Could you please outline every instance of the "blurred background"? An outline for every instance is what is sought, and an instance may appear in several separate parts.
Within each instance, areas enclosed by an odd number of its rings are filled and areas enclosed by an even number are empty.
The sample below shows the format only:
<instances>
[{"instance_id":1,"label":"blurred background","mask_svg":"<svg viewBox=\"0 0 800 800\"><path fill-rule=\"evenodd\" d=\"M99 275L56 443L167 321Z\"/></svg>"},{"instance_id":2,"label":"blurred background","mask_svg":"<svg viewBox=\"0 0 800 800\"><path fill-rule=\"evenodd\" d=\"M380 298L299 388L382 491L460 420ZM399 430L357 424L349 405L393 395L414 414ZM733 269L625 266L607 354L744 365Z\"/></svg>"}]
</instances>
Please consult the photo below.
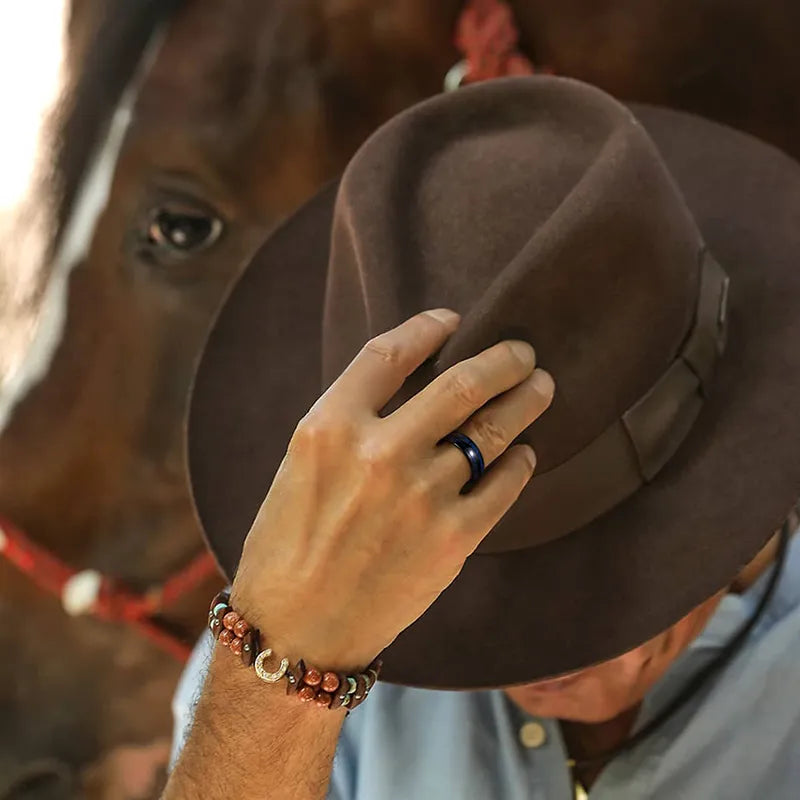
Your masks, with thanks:
<instances>
[{"instance_id":1,"label":"blurred background","mask_svg":"<svg viewBox=\"0 0 800 800\"><path fill-rule=\"evenodd\" d=\"M0 613L0 800L87 798L142 800L158 797L168 762L172 692L193 643L203 628L208 600L225 582L206 551L193 511L184 458L184 415L192 372L217 307L255 248L283 217L340 172L355 149L381 122L408 105L464 80L540 71L581 78L627 101L656 103L695 112L753 133L796 156L800 155L800 4L792 0L440 0L28 0L0 6Z\"/></svg>"}]
</instances>

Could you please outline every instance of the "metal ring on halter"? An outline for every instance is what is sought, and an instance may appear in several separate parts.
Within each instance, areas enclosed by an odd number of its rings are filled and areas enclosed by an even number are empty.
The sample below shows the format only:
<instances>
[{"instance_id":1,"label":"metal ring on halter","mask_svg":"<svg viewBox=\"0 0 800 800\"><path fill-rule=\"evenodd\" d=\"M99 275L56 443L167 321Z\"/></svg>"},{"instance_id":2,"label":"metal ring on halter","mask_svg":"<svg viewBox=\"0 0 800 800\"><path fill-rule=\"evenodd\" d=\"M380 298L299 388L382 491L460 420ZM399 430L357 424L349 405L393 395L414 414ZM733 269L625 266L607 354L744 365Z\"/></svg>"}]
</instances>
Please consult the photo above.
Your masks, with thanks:
<instances>
[{"instance_id":1,"label":"metal ring on halter","mask_svg":"<svg viewBox=\"0 0 800 800\"><path fill-rule=\"evenodd\" d=\"M446 436L442 440L450 443L457 447L466 457L470 465L471 474L470 479L462 491L467 492L473 488L483 475L485 471L485 464L483 456L479 448L471 438L460 432L454 432Z\"/></svg>"},{"instance_id":2,"label":"metal ring on halter","mask_svg":"<svg viewBox=\"0 0 800 800\"><path fill-rule=\"evenodd\" d=\"M445 92L451 92L460 88L469 71L469 64L467 60L462 60L453 65L447 73L444 79L443 87Z\"/></svg>"}]
</instances>

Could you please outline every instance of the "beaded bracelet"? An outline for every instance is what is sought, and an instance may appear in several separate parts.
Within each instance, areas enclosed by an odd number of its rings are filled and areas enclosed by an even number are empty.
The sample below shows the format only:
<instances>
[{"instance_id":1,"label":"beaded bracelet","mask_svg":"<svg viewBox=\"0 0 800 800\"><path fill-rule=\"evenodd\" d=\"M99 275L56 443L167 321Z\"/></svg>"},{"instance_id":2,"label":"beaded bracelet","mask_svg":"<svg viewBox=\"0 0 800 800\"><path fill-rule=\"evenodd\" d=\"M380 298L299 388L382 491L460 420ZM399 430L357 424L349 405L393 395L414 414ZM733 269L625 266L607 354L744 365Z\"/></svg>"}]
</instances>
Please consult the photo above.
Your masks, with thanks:
<instances>
[{"instance_id":1,"label":"beaded bracelet","mask_svg":"<svg viewBox=\"0 0 800 800\"><path fill-rule=\"evenodd\" d=\"M266 661L273 657L273 650L269 648L261 649L260 633L231 607L229 592L220 592L212 601L209 612L208 626L215 639L233 652L246 667L253 667L258 677L266 683L275 684L285 679L287 684L287 694L295 694L302 702L313 702L321 708L336 709L345 708L348 712L364 702L378 678L382 664L379 658L372 662L363 672L353 675L337 672L320 670L312 666L307 666L302 659L292 666L287 658L282 658L276 671L271 672L266 669Z\"/></svg>"}]
</instances>

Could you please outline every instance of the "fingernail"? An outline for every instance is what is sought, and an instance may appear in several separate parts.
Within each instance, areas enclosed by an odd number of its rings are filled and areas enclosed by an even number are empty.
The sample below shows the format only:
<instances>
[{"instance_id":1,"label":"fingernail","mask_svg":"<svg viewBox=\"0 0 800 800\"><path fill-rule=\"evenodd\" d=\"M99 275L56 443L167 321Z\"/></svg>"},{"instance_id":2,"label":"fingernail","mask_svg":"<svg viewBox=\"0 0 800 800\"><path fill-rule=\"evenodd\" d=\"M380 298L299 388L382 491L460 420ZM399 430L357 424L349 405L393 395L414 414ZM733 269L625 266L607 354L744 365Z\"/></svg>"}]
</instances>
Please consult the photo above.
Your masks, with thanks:
<instances>
[{"instance_id":1,"label":"fingernail","mask_svg":"<svg viewBox=\"0 0 800 800\"><path fill-rule=\"evenodd\" d=\"M440 322L447 324L453 324L459 320L460 320L460 315L454 311L444 308L438 308L440 309L427 310L425 313Z\"/></svg>"},{"instance_id":2,"label":"fingernail","mask_svg":"<svg viewBox=\"0 0 800 800\"><path fill-rule=\"evenodd\" d=\"M536 391L544 397L550 398L554 395L555 387L554 381L551 375L546 371L540 368L534 370L530 379Z\"/></svg>"},{"instance_id":3,"label":"fingernail","mask_svg":"<svg viewBox=\"0 0 800 800\"><path fill-rule=\"evenodd\" d=\"M534 471L537 463L537 458L535 452L531 446L527 445L522 445L524 453L528 461L532 471Z\"/></svg>"},{"instance_id":4,"label":"fingernail","mask_svg":"<svg viewBox=\"0 0 800 800\"><path fill-rule=\"evenodd\" d=\"M535 363L535 353L534 349L531 345L523 341L513 340L509 342L509 344L512 350L520 360L527 364L531 364Z\"/></svg>"}]
</instances>

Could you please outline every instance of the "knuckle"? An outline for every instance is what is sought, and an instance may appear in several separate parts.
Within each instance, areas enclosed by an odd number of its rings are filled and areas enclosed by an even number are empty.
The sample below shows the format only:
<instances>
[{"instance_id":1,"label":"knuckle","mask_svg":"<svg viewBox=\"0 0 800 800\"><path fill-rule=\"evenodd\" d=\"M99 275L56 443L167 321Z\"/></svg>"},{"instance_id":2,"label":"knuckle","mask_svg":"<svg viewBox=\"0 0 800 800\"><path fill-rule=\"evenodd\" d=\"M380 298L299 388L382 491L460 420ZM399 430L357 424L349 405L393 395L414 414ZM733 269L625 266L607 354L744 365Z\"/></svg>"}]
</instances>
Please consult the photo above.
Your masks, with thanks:
<instances>
[{"instance_id":1,"label":"knuckle","mask_svg":"<svg viewBox=\"0 0 800 800\"><path fill-rule=\"evenodd\" d=\"M322 411L315 411L303 417L298 424L290 440L290 449L317 450L326 447L335 441L340 441L348 435L349 427L347 421L336 418L332 415Z\"/></svg>"},{"instance_id":2,"label":"knuckle","mask_svg":"<svg viewBox=\"0 0 800 800\"><path fill-rule=\"evenodd\" d=\"M409 505L418 519L422 519L429 520L433 514L434 508L434 487L426 478L418 478L409 483L407 491L407 497Z\"/></svg>"},{"instance_id":3,"label":"knuckle","mask_svg":"<svg viewBox=\"0 0 800 800\"><path fill-rule=\"evenodd\" d=\"M465 407L476 408L482 406L485 400L483 390L479 379L473 370L462 367L454 369L449 380L448 392L456 402Z\"/></svg>"},{"instance_id":4,"label":"knuckle","mask_svg":"<svg viewBox=\"0 0 800 800\"><path fill-rule=\"evenodd\" d=\"M469 554L464 552L464 548L450 550L446 551L442 559L440 567L441 572L445 579L447 585L457 578L464 566L466 559Z\"/></svg>"},{"instance_id":5,"label":"knuckle","mask_svg":"<svg viewBox=\"0 0 800 800\"><path fill-rule=\"evenodd\" d=\"M462 516L452 511L445 511L440 518L441 535L440 539L443 557L452 563L461 563L469 553L469 547L468 543L471 539L470 533Z\"/></svg>"},{"instance_id":6,"label":"knuckle","mask_svg":"<svg viewBox=\"0 0 800 800\"><path fill-rule=\"evenodd\" d=\"M364 346L364 350L376 356L386 365L396 367L402 366L404 362L404 350L399 341L394 337L387 334L382 334L369 340Z\"/></svg>"},{"instance_id":7,"label":"knuckle","mask_svg":"<svg viewBox=\"0 0 800 800\"><path fill-rule=\"evenodd\" d=\"M502 452L506 447L508 443L508 434L504 427L495 420L487 416L477 417L470 422L471 436L479 445L483 449L493 452Z\"/></svg>"},{"instance_id":8,"label":"knuckle","mask_svg":"<svg viewBox=\"0 0 800 800\"><path fill-rule=\"evenodd\" d=\"M328 432L324 425L320 423L319 418L312 416L305 416L297 425L290 441L289 450L298 450L315 448L321 444L328 436Z\"/></svg>"},{"instance_id":9,"label":"knuckle","mask_svg":"<svg viewBox=\"0 0 800 800\"><path fill-rule=\"evenodd\" d=\"M395 449L392 443L386 440L368 439L363 442L358 450L358 460L363 470L368 474L374 476L381 476L389 472L396 467L397 462Z\"/></svg>"}]
</instances>

